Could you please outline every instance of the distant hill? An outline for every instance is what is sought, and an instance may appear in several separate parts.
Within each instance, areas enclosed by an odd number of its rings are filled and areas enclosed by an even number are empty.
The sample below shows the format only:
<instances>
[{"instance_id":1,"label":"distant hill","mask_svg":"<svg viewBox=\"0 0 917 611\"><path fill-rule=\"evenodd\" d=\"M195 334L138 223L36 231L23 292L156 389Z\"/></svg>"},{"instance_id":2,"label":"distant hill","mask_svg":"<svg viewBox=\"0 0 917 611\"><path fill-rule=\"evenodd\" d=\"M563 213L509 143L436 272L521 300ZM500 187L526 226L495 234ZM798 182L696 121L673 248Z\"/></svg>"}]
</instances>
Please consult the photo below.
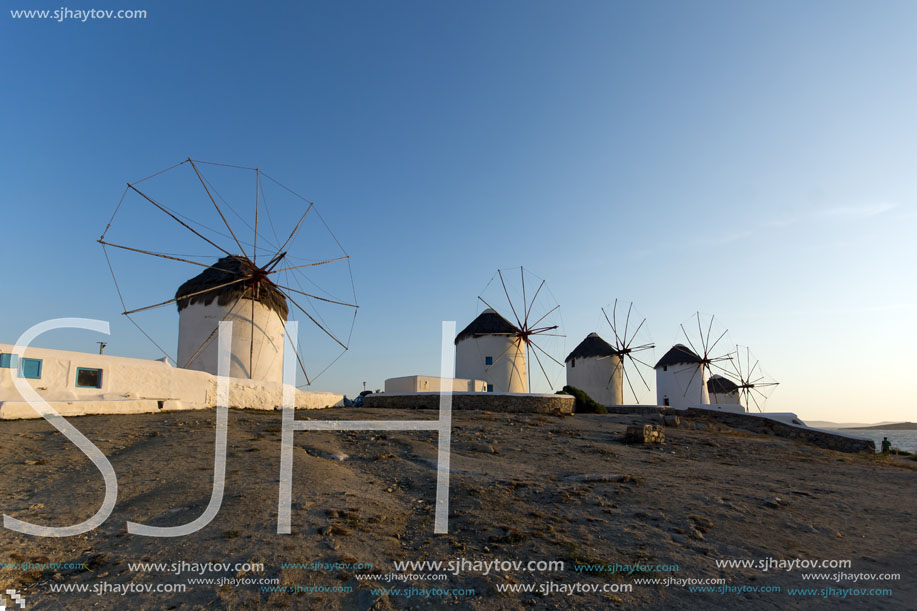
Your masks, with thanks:
<instances>
[{"instance_id":1,"label":"distant hill","mask_svg":"<svg viewBox=\"0 0 917 611\"><path fill-rule=\"evenodd\" d=\"M887 425L896 424L890 421L886 421L877 423L843 423L827 421L819 421L804 419L807 425L814 428L827 428L831 429L850 428L871 428L869 427L883 428Z\"/></svg>"},{"instance_id":2,"label":"distant hill","mask_svg":"<svg viewBox=\"0 0 917 611\"><path fill-rule=\"evenodd\" d=\"M885 424L870 426L848 427L852 429L865 430L917 430L917 423L906 422L902 423Z\"/></svg>"}]
</instances>

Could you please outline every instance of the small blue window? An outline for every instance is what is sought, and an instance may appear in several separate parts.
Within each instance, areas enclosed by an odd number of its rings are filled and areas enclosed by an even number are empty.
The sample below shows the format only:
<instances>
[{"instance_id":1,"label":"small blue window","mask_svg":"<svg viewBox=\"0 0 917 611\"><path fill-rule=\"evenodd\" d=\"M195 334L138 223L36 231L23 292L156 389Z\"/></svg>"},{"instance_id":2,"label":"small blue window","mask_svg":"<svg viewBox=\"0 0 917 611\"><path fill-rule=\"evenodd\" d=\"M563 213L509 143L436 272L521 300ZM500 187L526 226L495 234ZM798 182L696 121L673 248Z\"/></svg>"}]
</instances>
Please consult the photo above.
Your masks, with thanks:
<instances>
[{"instance_id":1,"label":"small blue window","mask_svg":"<svg viewBox=\"0 0 917 611\"><path fill-rule=\"evenodd\" d=\"M76 386L82 388L101 388L102 382L102 369L84 368L77 368L76 381Z\"/></svg>"},{"instance_id":2,"label":"small blue window","mask_svg":"<svg viewBox=\"0 0 917 611\"><path fill-rule=\"evenodd\" d=\"M42 359L25 358L20 359L19 376L23 378L34 379L41 379L42 363Z\"/></svg>"},{"instance_id":3,"label":"small blue window","mask_svg":"<svg viewBox=\"0 0 917 611\"><path fill-rule=\"evenodd\" d=\"M15 354L4 353L0 355L0 368L16 368L17 364L17 359Z\"/></svg>"},{"instance_id":4,"label":"small blue window","mask_svg":"<svg viewBox=\"0 0 917 611\"><path fill-rule=\"evenodd\" d=\"M488 366L492 365L493 363L493 357L491 356L486 356L485 359L485 365Z\"/></svg>"},{"instance_id":5,"label":"small blue window","mask_svg":"<svg viewBox=\"0 0 917 611\"><path fill-rule=\"evenodd\" d=\"M487 386L487 392L492 392L494 391L494 387L493 384L488 383Z\"/></svg>"}]
</instances>

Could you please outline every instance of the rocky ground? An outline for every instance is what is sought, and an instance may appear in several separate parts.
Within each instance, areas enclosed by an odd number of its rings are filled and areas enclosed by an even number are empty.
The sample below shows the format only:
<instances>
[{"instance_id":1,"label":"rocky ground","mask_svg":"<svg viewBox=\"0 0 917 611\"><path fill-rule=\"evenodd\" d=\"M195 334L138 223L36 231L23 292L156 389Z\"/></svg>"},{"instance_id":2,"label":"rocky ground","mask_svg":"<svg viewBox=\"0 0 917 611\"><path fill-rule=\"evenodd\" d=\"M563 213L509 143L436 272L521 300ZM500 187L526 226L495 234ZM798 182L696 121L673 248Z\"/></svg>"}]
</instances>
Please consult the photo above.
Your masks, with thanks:
<instances>
[{"instance_id":1,"label":"rocky ground","mask_svg":"<svg viewBox=\"0 0 917 611\"><path fill-rule=\"evenodd\" d=\"M24 594L29 609L271 609L417 609L451 607L472 609L747 608L912 608L917 596L915 517L917 510L917 461L838 453L697 421L667 428L665 445L637 446L621 442L626 424L651 422L651 416L584 415L558 416L456 412L454 416L449 535L433 535L436 434L431 432L296 432L294 456L293 534L276 534L281 412L230 412L226 489L219 515L198 533L176 538L150 538L126 534L127 520L163 526L187 523L202 513L211 495L215 413L204 411L128 416L94 416L70 419L111 460L118 477L118 504L104 524L89 534L45 539L0 529L0 581L0 587ZM87 457L43 420L0 422L0 507L6 515L54 527L84 521L96 511L104 495L102 478ZM561 560L563 571L466 571L443 580L372 582L355 577L373 571L384 580L401 560L457 561L462 560ZM313 419L434 419L435 411L338 409L296 414ZM850 568L804 569L717 568L716 560L850 560ZM264 563L263 571L240 569L204 571L132 568L129 562L182 563ZM682 585L633 583L644 578L716 580L746 592L697 593ZM611 570L577 571L577 565L677 565L678 569L625 575ZM900 580L825 579L803 580L803 573L900 573ZM528 584L543 588L608 587L609 592L508 593L500 589ZM284 568L283 563L372 563L373 570ZM186 585L187 592L119 593L127 587ZM892 588L891 596L843 594L844 588ZM291 589L330 588L347 591L283 592L255 581L268 579ZM816 588L820 591L794 597L788 588ZM435 590L474 589L474 593L440 595ZM74 563L81 568L48 567L48 563ZM208 584L188 582L201 577L214 580ZM60 592L64 585L87 592ZM780 587L780 592L746 591ZM379 592L381 586L403 590Z\"/></svg>"}]
</instances>

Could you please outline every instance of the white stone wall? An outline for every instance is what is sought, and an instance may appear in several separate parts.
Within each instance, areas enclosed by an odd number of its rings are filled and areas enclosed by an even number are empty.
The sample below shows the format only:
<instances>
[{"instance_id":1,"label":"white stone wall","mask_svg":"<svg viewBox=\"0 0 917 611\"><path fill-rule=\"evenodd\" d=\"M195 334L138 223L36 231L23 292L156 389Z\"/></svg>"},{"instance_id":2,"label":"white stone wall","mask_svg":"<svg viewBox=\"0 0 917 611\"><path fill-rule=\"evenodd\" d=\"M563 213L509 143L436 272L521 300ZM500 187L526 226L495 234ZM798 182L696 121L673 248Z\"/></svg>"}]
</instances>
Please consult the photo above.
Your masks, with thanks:
<instances>
[{"instance_id":1,"label":"white stone wall","mask_svg":"<svg viewBox=\"0 0 917 611\"><path fill-rule=\"evenodd\" d=\"M252 299L241 299L235 304L220 305L216 298L208 306L197 302L182 309L179 315L178 366L213 374L217 374L217 341L215 331L222 320L233 322L231 349L230 376L236 378L281 382L284 338L284 324L277 313L260 302L254 301L254 318L252 318ZM195 353L212 336L208 344L194 357Z\"/></svg>"},{"instance_id":2,"label":"white stone wall","mask_svg":"<svg viewBox=\"0 0 917 611\"><path fill-rule=\"evenodd\" d=\"M514 335L485 335L462 339L456 346L456 378L482 380L493 385L493 392L528 393L526 365L526 348L524 342ZM486 365L486 357L492 357L493 365Z\"/></svg>"},{"instance_id":3,"label":"white stone wall","mask_svg":"<svg viewBox=\"0 0 917 611\"><path fill-rule=\"evenodd\" d=\"M458 378L452 379L433 376L421 376L417 375L385 379L384 392L390 393L433 392L439 392L446 387L445 382L451 381L453 392L486 392L486 380L471 380Z\"/></svg>"},{"instance_id":4,"label":"white stone wall","mask_svg":"<svg viewBox=\"0 0 917 611\"><path fill-rule=\"evenodd\" d=\"M623 370L620 364L620 357L616 355L602 358L594 357L588 357L572 359L566 362L566 374L567 384L584 391L595 401L605 406L623 405Z\"/></svg>"}]
</instances>

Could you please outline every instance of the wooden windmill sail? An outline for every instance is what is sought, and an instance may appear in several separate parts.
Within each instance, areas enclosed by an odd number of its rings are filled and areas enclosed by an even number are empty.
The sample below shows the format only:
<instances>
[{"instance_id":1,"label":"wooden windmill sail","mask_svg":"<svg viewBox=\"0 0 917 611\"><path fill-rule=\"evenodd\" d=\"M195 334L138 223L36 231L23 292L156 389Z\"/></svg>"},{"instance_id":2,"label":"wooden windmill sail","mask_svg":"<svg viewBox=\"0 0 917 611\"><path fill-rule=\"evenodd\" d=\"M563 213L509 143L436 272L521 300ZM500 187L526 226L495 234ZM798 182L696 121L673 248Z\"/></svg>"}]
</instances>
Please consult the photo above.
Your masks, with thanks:
<instances>
[{"instance_id":1,"label":"wooden windmill sail","mask_svg":"<svg viewBox=\"0 0 917 611\"><path fill-rule=\"evenodd\" d=\"M639 397L631 379L634 373L647 392L651 390L641 369L651 370L653 367L645 359L652 361L655 344L648 337L645 317L634 316L634 305L632 301L619 312L617 298L611 308L610 317L606 307L602 308L603 316L609 327L614 338L613 344L615 364L608 381L609 386L614 384L615 380L623 375L635 403L639 404ZM620 393L623 399L623 385L617 383L621 389Z\"/></svg>"},{"instance_id":2,"label":"wooden windmill sail","mask_svg":"<svg viewBox=\"0 0 917 611\"><path fill-rule=\"evenodd\" d=\"M496 389L505 392L532 392L532 356L540 372L539 380L543 379L552 391L556 385L547 371L553 363L561 366L562 346L558 349L557 341L563 338L559 316L559 308L544 281L521 267L512 270L498 269L477 299L486 309L456 338L457 354L457 376L484 379Z\"/></svg>"},{"instance_id":3,"label":"wooden windmill sail","mask_svg":"<svg viewBox=\"0 0 917 611\"><path fill-rule=\"evenodd\" d=\"M233 321L232 376L279 381L278 351L282 357L286 321L299 319L343 352L347 350L357 306L348 256L312 203L258 169L188 159L142 180L129 184L99 241L109 265L124 310L123 314L178 366L207 370L216 367L210 357L219 321ZM113 251L147 259L144 263L132 262L153 276L145 283L132 283L139 291L155 285L159 272L148 261L185 265L185 278L172 298L145 305L127 306L130 295L123 288L112 260ZM179 354L173 358L133 317L138 314L153 311L174 303L180 313ZM323 288L315 279L332 267L352 296L342 297ZM291 346L307 385L322 373L307 370L301 342ZM333 251L304 255L320 241L311 239L316 232L326 232ZM328 308L347 310L349 329ZM309 224L310 240L299 239ZM220 173L224 183L207 174ZM270 192L272 203L269 208L265 194ZM188 271L197 270L197 275L187 279ZM111 237L120 230L120 238Z\"/></svg>"},{"instance_id":4,"label":"wooden windmill sail","mask_svg":"<svg viewBox=\"0 0 917 611\"><path fill-rule=\"evenodd\" d=\"M734 358L730 360L731 370L727 375L733 380L742 405L750 412L753 405L758 412L763 412L767 401L773 391L779 384L761 367L760 360L751 352L750 348L736 345L734 352Z\"/></svg>"}]
</instances>

